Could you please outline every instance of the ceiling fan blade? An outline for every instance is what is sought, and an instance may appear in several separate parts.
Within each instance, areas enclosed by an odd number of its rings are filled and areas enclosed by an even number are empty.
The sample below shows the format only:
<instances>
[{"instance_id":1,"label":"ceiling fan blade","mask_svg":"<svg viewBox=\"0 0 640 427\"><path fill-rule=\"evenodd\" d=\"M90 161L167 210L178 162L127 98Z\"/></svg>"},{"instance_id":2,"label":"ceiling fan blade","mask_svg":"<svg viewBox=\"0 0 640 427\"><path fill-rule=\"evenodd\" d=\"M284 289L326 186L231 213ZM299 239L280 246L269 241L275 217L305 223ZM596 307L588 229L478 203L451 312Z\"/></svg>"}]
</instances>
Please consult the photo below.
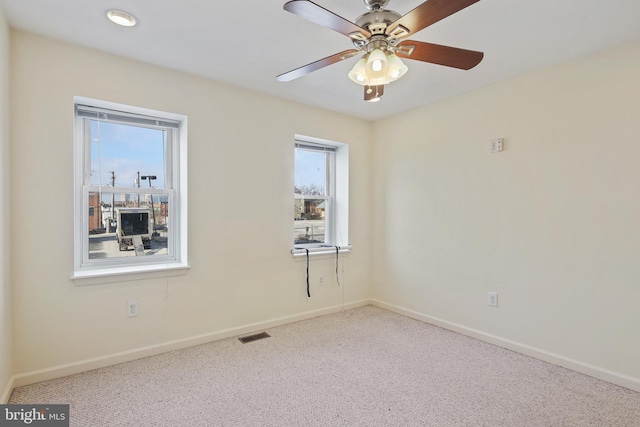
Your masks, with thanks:
<instances>
[{"instance_id":1,"label":"ceiling fan blade","mask_svg":"<svg viewBox=\"0 0 640 427\"><path fill-rule=\"evenodd\" d=\"M400 32L400 37L404 37L417 32L457 12L479 1L480 0L427 0L388 26L385 32L389 36L400 26L409 32Z\"/></svg>"},{"instance_id":2,"label":"ceiling fan blade","mask_svg":"<svg viewBox=\"0 0 640 427\"><path fill-rule=\"evenodd\" d=\"M371 33L350 21L308 0L291 0L283 6L285 10L310 21L355 39L365 39L370 37Z\"/></svg>"},{"instance_id":3,"label":"ceiling fan blade","mask_svg":"<svg viewBox=\"0 0 640 427\"><path fill-rule=\"evenodd\" d=\"M359 50L351 49L333 55L311 63L279 75L275 78L279 81L284 82L290 81L319 69L352 57L359 53Z\"/></svg>"},{"instance_id":4,"label":"ceiling fan blade","mask_svg":"<svg viewBox=\"0 0 640 427\"><path fill-rule=\"evenodd\" d=\"M479 64L485 55L481 52L440 45L412 40L401 41L397 46L398 48L395 52L398 57L426 62L465 70L469 70Z\"/></svg>"}]
</instances>

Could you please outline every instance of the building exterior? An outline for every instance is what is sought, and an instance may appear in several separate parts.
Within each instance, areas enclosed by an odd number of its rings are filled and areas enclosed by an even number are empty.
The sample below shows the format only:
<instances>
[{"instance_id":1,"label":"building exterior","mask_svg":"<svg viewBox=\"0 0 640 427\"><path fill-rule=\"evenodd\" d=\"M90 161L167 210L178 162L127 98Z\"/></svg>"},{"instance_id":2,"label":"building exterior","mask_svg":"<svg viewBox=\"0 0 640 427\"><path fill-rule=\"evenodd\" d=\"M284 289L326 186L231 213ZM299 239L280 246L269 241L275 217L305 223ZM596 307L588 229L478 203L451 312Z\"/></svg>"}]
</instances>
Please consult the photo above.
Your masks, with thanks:
<instances>
[{"instance_id":1,"label":"building exterior","mask_svg":"<svg viewBox=\"0 0 640 427\"><path fill-rule=\"evenodd\" d=\"M89 232L95 232L103 227L102 220L102 211L100 193L89 193L89 220L88 222Z\"/></svg>"}]
</instances>

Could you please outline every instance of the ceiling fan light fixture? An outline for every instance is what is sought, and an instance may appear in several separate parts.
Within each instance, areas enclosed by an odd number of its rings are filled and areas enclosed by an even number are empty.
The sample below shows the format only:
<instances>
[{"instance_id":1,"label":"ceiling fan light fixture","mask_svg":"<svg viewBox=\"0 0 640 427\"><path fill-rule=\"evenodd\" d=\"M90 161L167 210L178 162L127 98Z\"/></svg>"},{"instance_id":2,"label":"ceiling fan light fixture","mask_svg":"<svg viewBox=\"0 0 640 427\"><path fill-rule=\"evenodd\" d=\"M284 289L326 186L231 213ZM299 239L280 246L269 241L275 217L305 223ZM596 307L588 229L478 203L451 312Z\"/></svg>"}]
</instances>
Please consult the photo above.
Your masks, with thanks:
<instances>
[{"instance_id":1,"label":"ceiling fan light fixture","mask_svg":"<svg viewBox=\"0 0 640 427\"><path fill-rule=\"evenodd\" d=\"M119 10L108 10L106 13L109 20L118 25L128 27L132 27L136 25L138 21L133 15L127 12Z\"/></svg>"},{"instance_id":2,"label":"ceiling fan light fixture","mask_svg":"<svg viewBox=\"0 0 640 427\"><path fill-rule=\"evenodd\" d=\"M389 70L388 74L391 81L394 81L402 77L408 70L408 68L393 52L386 57L389 63Z\"/></svg>"},{"instance_id":3,"label":"ceiling fan light fixture","mask_svg":"<svg viewBox=\"0 0 640 427\"><path fill-rule=\"evenodd\" d=\"M369 53L364 55L354 66L348 74L348 77L355 83L368 87L382 87L402 77L408 71L408 67L392 52L386 53L379 49L374 49Z\"/></svg>"},{"instance_id":4,"label":"ceiling fan light fixture","mask_svg":"<svg viewBox=\"0 0 640 427\"><path fill-rule=\"evenodd\" d=\"M366 65L367 73L371 79L378 79L386 75L389 67L389 63L385 54L381 49L376 48L370 52L367 61Z\"/></svg>"},{"instance_id":5,"label":"ceiling fan light fixture","mask_svg":"<svg viewBox=\"0 0 640 427\"><path fill-rule=\"evenodd\" d=\"M349 71L348 77L354 82L361 85L365 85L368 84L368 77L366 69L366 65L367 61L363 56L354 66L350 72Z\"/></svg>"}]
</instances>

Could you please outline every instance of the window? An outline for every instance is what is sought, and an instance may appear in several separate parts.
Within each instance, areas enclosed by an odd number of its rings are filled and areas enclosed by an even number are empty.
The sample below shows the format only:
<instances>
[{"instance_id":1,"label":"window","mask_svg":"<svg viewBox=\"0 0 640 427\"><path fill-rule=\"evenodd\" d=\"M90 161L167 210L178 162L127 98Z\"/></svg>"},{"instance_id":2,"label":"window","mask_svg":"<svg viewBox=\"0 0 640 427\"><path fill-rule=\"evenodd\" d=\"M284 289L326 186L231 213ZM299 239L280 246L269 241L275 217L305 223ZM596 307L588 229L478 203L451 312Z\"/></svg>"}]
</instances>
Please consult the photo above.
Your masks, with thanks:
<instances>
[{"instance_id":1,"label":"window","mask_svg":"<svg viewBox=\"0 0 640 427\"><path fill-rule=\"evenodd\" d=\"M294 205L293 220L294 236L294 250L299 249L319 248L325 246L348 246L348 146L344 144L319 140L314 138L304 137L297 137L294 146L295 154Z\"/></svg>"},{"instance_id":2,"label":"window","mask_svg":"<svg viewBox=\"0 0 640 427\"><path fill-rule=\"evenodd\" d=\"M75 267L74 277L80 277L182 268L187 266L186 239L186 117L177 115L83 98L76 98L75 109Z\"/></svg>"}]
</instances>

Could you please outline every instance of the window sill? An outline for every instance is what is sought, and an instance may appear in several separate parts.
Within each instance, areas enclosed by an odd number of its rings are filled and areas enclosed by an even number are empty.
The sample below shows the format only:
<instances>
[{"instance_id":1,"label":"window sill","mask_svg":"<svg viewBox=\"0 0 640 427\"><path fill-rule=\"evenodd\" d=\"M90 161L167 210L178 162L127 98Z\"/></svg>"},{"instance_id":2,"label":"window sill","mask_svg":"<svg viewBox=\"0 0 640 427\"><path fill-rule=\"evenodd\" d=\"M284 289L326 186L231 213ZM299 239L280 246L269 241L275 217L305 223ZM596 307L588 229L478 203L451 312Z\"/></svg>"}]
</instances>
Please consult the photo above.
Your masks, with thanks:
<instances>
[{"instance_id":1,"label":"window sill","mask_svg":"<svg viewBox=\"0 0 640 427\"><path fill-rule=\"evenodd\" d=\"M299 248L295 248L290 251L294 257L306 257L308 252L309 256L328 255L336 255L336 246L319 246L321 247ZM352 249L352 245L346 245L342 246L338 246L338 251L340 254L345 253L350 253Z\"/></svg>"},{"instance_id":2,"label":"window sill","mask_svg":"<svg viewBox=\"0 0 640 427\"><path fill-rule=\"evenodd\" d=\"M176 264L165 264L108 268L90 269L74 272L71 279L75 281L75 286L80 286L109 283L156 278L161 277L177 276L186 274L190 267L188 264L174 263Z\"/></svg>"}]
</instances>

